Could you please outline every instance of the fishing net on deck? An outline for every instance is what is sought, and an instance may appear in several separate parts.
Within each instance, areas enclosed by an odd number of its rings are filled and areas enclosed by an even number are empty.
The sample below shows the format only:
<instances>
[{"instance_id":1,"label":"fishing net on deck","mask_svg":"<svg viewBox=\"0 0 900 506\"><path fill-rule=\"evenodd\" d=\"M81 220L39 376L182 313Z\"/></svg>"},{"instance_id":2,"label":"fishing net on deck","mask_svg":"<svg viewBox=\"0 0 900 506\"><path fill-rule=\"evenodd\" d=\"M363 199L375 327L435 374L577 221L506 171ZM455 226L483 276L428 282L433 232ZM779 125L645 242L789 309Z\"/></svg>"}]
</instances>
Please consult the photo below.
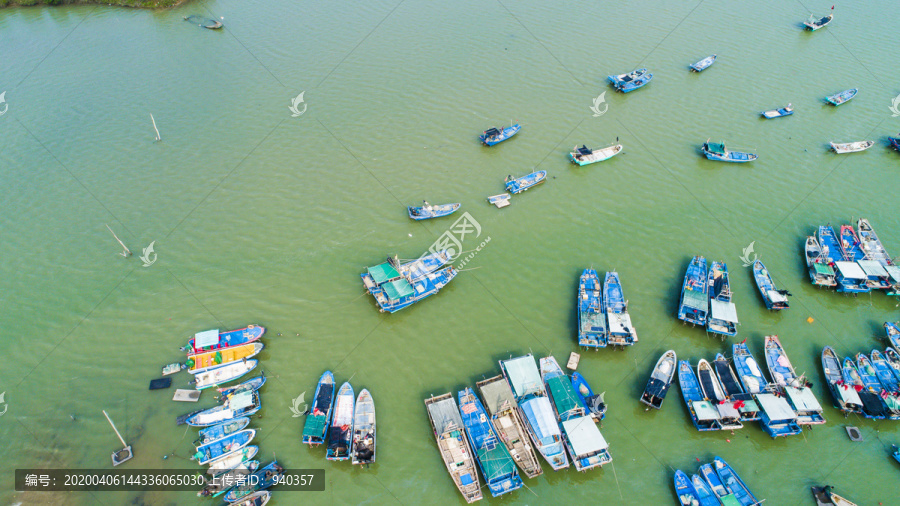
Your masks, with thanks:
<instances>
[{"instance_id":1,"label":"fishing net on deck","mask_svg":"<svg viewBox=\"0 0 900 506\"><path fill-rule=\"evenodd\" d=\"M213 19L207 18L201 16L195 15L187 16L183 19L204 28L213 29L217 29L223 27L222 23Z\"/></svg>"}]
</instances>

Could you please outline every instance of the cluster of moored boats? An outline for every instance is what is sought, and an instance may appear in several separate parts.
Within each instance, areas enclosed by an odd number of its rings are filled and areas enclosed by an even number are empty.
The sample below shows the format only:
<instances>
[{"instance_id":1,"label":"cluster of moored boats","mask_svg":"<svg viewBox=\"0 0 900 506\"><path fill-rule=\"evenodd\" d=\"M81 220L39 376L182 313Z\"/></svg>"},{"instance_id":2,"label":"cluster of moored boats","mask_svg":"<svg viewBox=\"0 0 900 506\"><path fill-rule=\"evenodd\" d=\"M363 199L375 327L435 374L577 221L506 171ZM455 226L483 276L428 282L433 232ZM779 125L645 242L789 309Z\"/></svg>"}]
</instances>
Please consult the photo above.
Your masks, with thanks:
<instances>
[{"instance_id":1,"label":"cluster of moored boats","mask_svg":"<svg viewBox=\"0 0 900 506\"><path fill-rule=\"evenodd\" d=\"M529 355L499 361L502 374L476 383L481 398L469 387L459 391L456 399L450 392L424 400L440 453L450 475L465 500L470 503L482 499L479 469L492 496L497 497L523 487L522 473L526 478L533 478L543 473L537 453L556 471L573 465L580 472L612 462L608 445L596 424L605 416L606 408L602 394L594 394L584 378L577 371L568 377L552 356L541 358L537 367L533 355Z\"/></svg>"},{"instance_id":2,"label":"cluster of moored boats","mask_svg":"<svg viewBox=\"0 0 900 506\"><path fill-rule=\"evenodd\" d=\"M839 236L831 225L819 226L817 235L807 237L804 248L806 261L811 282L816 286L835 287L838 292L849 293L865 293L874 290L885 290L888 295L896 296L900 295L900 267L896 266L867 219L862 218L857 221L856 230L850 225L841 225Z\"/></svg>"},{"instance_id":3,"label":"cluster of moored boats","mask_svg":"<svg viewBox=\"0 0 900 506\"><path fill-rule=\"evenodd\" d=\"M702 256L695 256L688 265L682 287L680 301L676 317L684 322L706 327L707 331L724 337L736 336L738 321L735 305L732 301L732 294L727 266L724 262L713 261L707 269L707 260Z\"/></svg>"},{"instance_id":4,"label":"cluster of moored boats","mask_svg":"<svg viewBox=\"0 0 900 506\"><path fill-rule=\"evenodd\" d=\"M436 293L450 282L459 272L451 265L446 265L453 259L449 250L441 250L437 252L426 254L417 259L409 261L402 261L395 256L387 258L385 262L368 268L366 272L360 275L367 292L373 296L381 311L393 313Z\"/></svg>"},{"instance_id":5,"label":"cluster of moored boats","mask_svg":"<svg viewBox=\"0 0 900 506\"><path fill-rule=\"evenodd\" d=\"M715 457L712 462L703 464L699 467L698 474L693 474L690 478L682 470L676 470L674 476L675 489L679 504L683 506L754 506L762 503L756 498L733 468L720 457Z\"/></svg>"},{"instance_id":6,"label":"cluster of moored boats","mask_svg":"<svg viewBox=\"0 0 900 506\"><path fill-rule=\"evenodd\" d=\"M599 348L609 346L631 346L639 340L630 317L618 273L613 271L606 273L601 292L601 286L598 274L594 269L585 269L580 278L577 297L578 341L579 346L590 348Z\"/></svg>"},{"instance_id":7,"label":"cluster of moored boats","mask_svg":"<svg viewBox=\"0 0 900 506\"><path fill-rule=\"evenodd\" d=\"M312 446L326 444L326 459L336 461L350 460L352 464L367 465L375 462L376 452L376 422L373 398L367 389L360 391L358 396L354 396L354 390L349 382L344 382L336 392L334 374L330 371L325 371L318 382L310 409L306 416L302 434L302 443Z\"/></svg>"}]
</instances>

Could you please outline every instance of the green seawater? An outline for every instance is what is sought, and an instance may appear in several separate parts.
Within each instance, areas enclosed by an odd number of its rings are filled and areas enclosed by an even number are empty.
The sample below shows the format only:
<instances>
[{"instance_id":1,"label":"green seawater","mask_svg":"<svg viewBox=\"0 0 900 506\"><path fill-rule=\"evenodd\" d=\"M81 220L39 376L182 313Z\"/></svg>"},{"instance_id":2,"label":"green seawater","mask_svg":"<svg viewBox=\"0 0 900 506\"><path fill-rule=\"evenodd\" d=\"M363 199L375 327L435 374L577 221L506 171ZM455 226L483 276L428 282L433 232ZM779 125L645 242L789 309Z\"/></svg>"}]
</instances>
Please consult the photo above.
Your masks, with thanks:
<instances>
[{"instance_id":1,"label":"green seawater","mask_svg":"<svg viewBox=\"0 0 900 506\"><path fill-rule=\"evenodd\" d=\"M130 469L190 468L196 430L174 425L176 415L215 404L207 391L197 405L171 401L173 390L147 391L162 365L184 358L179 349L195 331L259 324L268 327L261 367L269 377L259 418L254 419L261 461L275 456L287 468L325 468L326 492L275 492L271 504L462 504L437 451L422 399L468 386L499 372L497 360L529 352L564 362L575 349L575 292L582 269L618 270L640 342L626 351L583 352L579 370L610 405L602 427L614 461L584 474L549 470L503 501L508 504L674 504L673 469L691 472L717 455L729 461L764 504L812 504L809 486L828 483L857 504L897 504L898 466L890 457L890 444L900 442L897 422L843 418L823 384L820 349L831 344L842 356L884 347L882 322L897 319L896 301L880 293L849 297L810 286L800 247L817 225L868 217L891 253L900 255L900 219L896 211L900 155L885 146L900 124L889 108L900 89L894 3L883 0L836 8L833 24L812 34L800 29L811 8L823 16L830 6L784 2L342 1L314 2L212 0L162 12L92 6L0 9L0 87L7 110L0 118L2 363L0 381L7 409L0 418L0 502L7 504L214 504L189 492L14 492L15 468L111 468L109 455L121 446L100 411L105 408L135 452ZM763 336L777 333L797 371L809 375L828 422L793 438L773 440L754 423L733 434L696 432L675 385L660 411L647 412L637 400L659 355L669 348L694 364L732 347L674 319L685 265L696 254L728 262L743 338L761 362ZM358 275L390 254L412 259L428 249L461 216L413 223L404 207L421 201L460 202L481 230L462 241L466 256L485 243L454 281L437 295L393 315L379 314ZM303 418L291 416L294 398L311 399L316 381L325 369L373 393L378 419L378 463L366 470L324 460L324 449L300 446ZM740 256L750 243L780 285L793 293L788 311L768 313ZM484 200L503 191L503 177L547 169L548 180L499 211ZM578 169L565 159L573 145L604 146L619 138L625 153L605 162ZM707 162L697 149L708 137L761 156L744 165ZM640 67L653 71L653 83L628 95L613 93L605 77ZM524 125L518 136L491 149L478 145L478 133L511 120ZM876 140L864 154L829 154L828 141ZM182 21L189 13L222 19L225 29L209 31ZM861 88L855 100L835 109L823 97L851 87ZM766 122L758 113L791 102L796 115ZM686 66L714 52L720 59L698 76ZM858 425L865 442L850 443L844 426ZM595 117L590 107L604 90L606 113ZM140 258L152 242L156 261L145 268ZM106 225L135 253L127 260ZM189 376L175 375L173 388L187 388ZM151 113L163 139L155 143Z\"/></svg>"}]
</instances>

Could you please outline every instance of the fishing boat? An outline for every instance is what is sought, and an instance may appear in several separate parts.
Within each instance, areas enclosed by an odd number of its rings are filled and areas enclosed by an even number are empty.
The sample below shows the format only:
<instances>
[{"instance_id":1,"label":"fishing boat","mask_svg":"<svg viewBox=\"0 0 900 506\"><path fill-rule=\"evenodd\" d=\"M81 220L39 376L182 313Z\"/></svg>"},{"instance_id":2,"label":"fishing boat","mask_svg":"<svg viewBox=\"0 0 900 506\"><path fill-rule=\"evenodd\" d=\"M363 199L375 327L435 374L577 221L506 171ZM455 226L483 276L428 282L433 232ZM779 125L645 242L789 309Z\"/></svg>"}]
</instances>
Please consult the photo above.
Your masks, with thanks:
<instances>
[{"instance_id":1,"label":"fishing boat","mask_svg":"<svg viewBox=\"0 0 900 506\"><path fill-rule=\"evenodd\" d=\"M674 377L677 360L676 353L672 350L667 350L660 358L657 362L653 370L646 386L640 400L645 404L654 409L660 409L663 402Z\"/></svg>"},{"instance_id":2,"label":"fishing boat","mask_svg":"<svg viewBox=\"0 0 900 506\"><path fill-rule=\"evenodd\" d=\"M816 18L812 13L808 20L804 22L805 29L811 31L815 31L825 26L830 23L833 19L833 6L832 8L832 12L825 16L820 18Z\"/></svg>"},{"instance_id":3,"label":"fishing boat","mask_svg":"<svg viewBox=\"0 0 900 506\"><path fill-rule=\"evenodd\" d=\"M870 354L870 363L879 381L885 390L891 395L896 397L900 392L900 378L898 378L897 371L892 368L881 352L873 349Z\"/></svg>"},{"instance_id":4,"label":"fishing boat","mask_svg":"<svg viewBox=\"0 0 900 506\"><path fill-rule=\"evenodd\" d=\"M840 154L860 152L868 149L874 145L874 141L866 140L862 141L858 141L846 143L840 143L830 142L829 144L835 153Z\"/></svg>"},{"instance_id":5,"label":"fishing boat","mask_svg":"<svg viewBox=\"0 0 900 506\"><path fill-rule=\"evenodd\" d=\"M595 394L583 376L577 372L573 372L571 379L572 386L584 406L595 422L600 422L605 416L608 407L604 401L604 394Z\"/></svg>"},{"instance_id":6,"label":"fishing boat","mask_svg":"<svg viewBox=\"0 0 900 506\"><path fill-rule=\"evenodd\" d=\"M227 383L238 379L253 370L258 365L258 361L254 359L249 360L245 359L220 365L195 374L194 381L196 390L201 390Z\"/></svg>"},{"instance_id":7,"label":"fishing boat","mask_svg":"<svg viewBox=\"0 0 900 506\"><path fill-rule=\"evenodd\" d=\"M235 394L246 391L257 391L265 384L266 378L264 374L260 374L262 375L252 378L232 387L221 388L217 388L219 395L219 399L224 399Z\"/></svg>"},{"instance_id":8,"label":"fishing boat","mask_svg":"<svg viewBox=\"0 0 900 506\"><path fill-rule=\"evenodd\" d=\"M789 103L787 106L780 108L761 112L762 116L767 119L771 119L780 117L787 116L794 114L793 105Z\"/></svg>"},{"instance_id":9,"label":"fishing boat","mask_svg":"<svg viewBox=\"0 0 900 506\"><path fill-rule=\"evenodd\" d=\"M186 363L188 370L191 374L196 374L233 363L251 358L257 355L263 350L264 344L256 342L240 346L226 348L221 350L211 351L189 356Z\"/></svg>"},{"instance_id":10,"label":"fishing boat","mask_svg":"<svg viewBox=\"0 0 900 506\"><path fill-rule=\"evenodd\" d=\"M472 389L468 387L458 392L459 409L466 432L475 460L482 472L491 495L495 498L523 487L523 481L519 475L514 460L503 443L499 442L484 408Z\"/></svg>"},{"instance_id":11,"label":"fishing boat","mask_svg":"<svg viewBox=\"0 0 900 506\"><path fill-rule=\"evenodd\" d=\"M191 460L195 460L201 465L205 465L230 455L239 451L250 443L256 434L256 429L247 429L236 432L220 439L200 445L196 447L196 451Z\"/></svg>"},{"instance_id":12,"label":"fishing boat","mask_svg":"<svg viewBox=\"0 0 900 506\"><path fill-rule=\"evenodd\" d=\"M717 60L717 56L718 55L714 54L702 59L695 63L689 66L692 72L700 72L711 66Z\"/></svg>"},{"instance_id":13,"label":"fishing boat","mask_svg":"<svg viewBox=\"0 0 900 506\"><path fill-rule=\"evenodd\" d=\"M447 250L442 250L402 264L397 257L389 257L385 263L367 268L367 272L360 274L367 292L372 295L382 312L394 313L436 293L450 282L458 272L452 266L442 267L452 260L452 254Z\"/></svg>"},{"instance_id":14,"label":"fishing boat","mask_svg":"<svg viewBox=\"0 0 900 506\"><path fill-rule=\"evenodd\" d=\"M268 489L279 482L284 473L284 469L274 461L256 471L242 484L234 487L225 494L224 500L229 503L234 503L249 498L256 492Z\"/></svg>"},{"instance_id":15,"label":"fishing boat","mask_svg":"<svg viewBox=\"0 0 900 506\"><path fill-rule=\"evenodd\" d=\"M890 322L886 322L883 324L888 340L895 351L900 350L900 323Z\"/></svg>"},{"instance_id":16,"label":"fishing boat","mask_svg":"<svg viewBox=\"0 0 900 506\"><path fill-rule=\"evenodd\" d=\"M818 243L821 248L821 258L827 263L831 264L835 262L848 260L844 256L840 241L833 228L829 225L819 226L818 233Z\"/></svg>"},{"instance_id":17,"label":"fishing boat","mask_svg":"<svg viewBox=\"0 0 900 506\"><path fill-rule=\"evenodd\" d=\"M580 278L578 292L577 310L578 322L578 346L597 348L607 346L608 338L606 316L598 273L593 269L585 269Z\"/></svg>"},{"instance_id":18,"label":"fishing boat","mask_svg":"<svg viewBox=\"0 0 900 506\"><path fill-rule=\"evenodd\" d=\"M691 483L697 493L699 498L699 503L695 506L721 506L722 503L717 496L712 490L707 482L697 474L691 476Z\"/></svg>"},{"instance_id":19,"label":"fishing boat","mask_svg":"<svg viewBox=\"0 0 900 506\"><path fill-rule=\"evenodd\" d=\"M829 389L835 402L835 407L839 409L846 414L854 413L861 414L863 405L861 400L856 390L850 385L845 382L843 376L841 362L839 358L832 347L828 346L823 348L822 357L822 363L824 372Z\"/></svg>"},{"instance_id":20,"label":"fishing boat","mask_svg":"<svg viewBox=\"0 0 900 506\"><path fill-rule=\"evenodd\" d=\"M264 334L266 329L261 326L251 324L245 328L223 332L221 332L217 329L196 333L182 350L187 352L188 355L195 355L205 352L218 350L245 345L259 340Z\"/></svg>"},{"instance_id":21,"label":"fishing boat","mask_svg":"<svg viewBox=\"0 0 900 506\"><path fill-rule=\"evenodd\" d=\"M893 420L900 419L900 403L896 395L896 391L887 390L880 380L868 357L862 353L858 353L856 356L857 371L864 386L871 392L877 393L884 403L888 410L888 418Z\"/></svg>"},{"instance_id":22,"label":"fishing boat","mask_svg":"<svg viewBox=\"0 0 900 506\"><path fill-rule=\"evenodd\" d=\"M538 369L531 354L499 362L504 376L510 384L527 430L534 446L555 471L569 466L560 428L556 420L553 407L545 389Z\"/></svg>"},{"instance_id":23,"label":"fishing boat","mask_svg":"<svg viewBox=\"0 0 900 506\"><path fill-rule=\"evenodd\" d=\"M826 96L825 100L835 106L838 106L843 104L854 98L858 93L859 90L856 88L852 88L854 89L849 89L830 96Z\"/></svg>"},{"instance_id":24,"label":"fishing boat","mask_svg":"<svg viewBox=\"0 0 900 506\"><path fill-rule=\"evenodd\" d=\"M900 379L900 352L897 352L895 348L891 347L887 347L885 350L883 355L888 364L893 370L899 381Z\"/></svg>"},{"instance_id":25,"label":"fishing boat","mask_svg":"<svg viewBox=\"0 0 900 506\"><path fill-rule=\"evenodd\" d=\"M267 490L262 490L253 493L239 500L238 502L232 503L228 506L265 506L269 501L271 497L271 492Z\"/></svg>"},{"instance_id":26,"label":"fishing boat","mask_svg":"<svg viewBox=\"0 0 900 506\"><path fill-rule=\"evenodd\" d=\"M678 363L678 375L681 391L693 423L698 430L705 431L732 429L730 425L726 426L722 423L721 416L715 405L706 399L700 388L700 384L688 361L683 360ZM742 428L741 424L734 428Z\"/></svg>"},{"instance_id":27,"label":"fishing boat","mask_svg":"<svg viewBox=\"0 0 900 506\"><path fill-rule=\"evenodd\" d=\"M736 343L732 346L734 365L739 379L744 388L745 392L752 394L756 394L764 392L768 390L768 382L765 378L757 362L750 352L748 346L744 342L740 343Z\"/></svg>"},{"instance_id":28,"label":"fishing boat","mask_svg":"<svg viewBox=\"0 0 900 506\"><path fill-rule=\"evenodd\" d=\"M674 477L674 482L676 494L680 505L687 506L699 505L701 504L699 495L696 490L691 481L684 472L680 470L676 470Z\"/></svg>"},{"instance_id":29,"label":"fishing boat","mask_svg":"<svg viewBox=\"0 0 900 506\"><path fill-rule=\"evenodd\" d=\"M637 342L638 338L627 309L627 300L625 300L619 276L615 271L606 272L603 289L603 301L607 313L608 331L608 344L616 346L630 346Z\"/></svg>"},{"instance_id":30,"label":"fishing boat","mask_svg":"<svg viewBox=\"0 0 900 506\"><path fill-rule=\"evenodd\" d=\"M604 148L596 149L587 148L585 144L580 148L575 146L569 154L569 158L572 163L582 166L607 160L620 153L624 147L620 144L616 144Z\"/></svg>"},{"instance_id":31,"label":"fishing boat","mask_svg":"<svg viewBox=\"0 0 900 506\"><path fill-rule=\"evenodd\" d=\"M212 478L207 480L206 484L197 494L198 497L217 497L224 493L240 480L246 480L248 476L254 472L259 466L258 460L243 461L233 468L229 469L213 474Z\"/></svg>"},{"instance_id":32,"label":"fishing boat","mask_svg":"<svg viewBox=\"0 0 900 506\"><path fill-rule=\"evenodd\" d=\"M886 290L892 288L892 279L889 273L881 263L875 260L866 259L864 260L857 260L857 264L866 276L866 285L872 290L882 289Z\"/></svg>"},{"instance_id":33,"label":"fishing boat","mask_svg":"<svg viewBox=\"0 0 900 506\"><path fill-rule=\"evenodd\" d=\"M886 419L890 414L888 408L883 400L880 396L880 387L877 392L872 389L867 388L860 375L852 358L845 357L842 367L842 378L844 383L855 389L862 403L862 415L867 418L878 419Z\"/></svg>"},{"instance_id":34,"label":"fishing boat","mask_svg":"<svg viewBox=\"0 0 900 506\"><path fill-rule=\"evenodd\" d=\"M895 138L893 137L888 137L889 143L891 147L898 151L900 151L900 137Z\"/></svg>"},{"instance_id":35,"label":"fishing boat","mask_svg":"<svg viewBox=\"0 0 900 506\"><path fill-rule=\"evenodd\" d=\"M773 438L783 437L800 434L803 430L798 423L798 415L787 401L782 397L769 393L760 393L755 396L760 409L760 422L764 431Z\"/></svg>"},{"instance_id":36,"label":"fishing boat","mask_svg":"<svg viewBox=\"0 0 900 506\"><path fill-rule=\"evenodd\" d=\"M352 452L351 456L353 465L365 465L374 463L376 456L376 423L374 402L368 390L364 388L357 397L354 410L353 427Z\"/></svg>"},{"instance_id":37,"label":"fishing boat","mask_svg":"<svg viewBox=\"0 0 900 506\"><path fill-rule=\"evenodd\" d=\"M884 247L868 220L864 218L860 218L857 222L857 233L861 248L867 257L880 263L886 267L895 265L893 260Z\"/></svg>"},{"instance_id":38,"label":"fishing boat","mask_svg":"<svg viewBox=\"0 0 900 506\"><path fill-rule=\"evenodd\" d=\"M332 420L329 428L326 455L327 460L341 461L350 459L353 425L355 395L352 387L349 382L345 382L338 391L335 401Z\"/></svg>"},{"instance_id":39,"label":"fishing boat","mask_svg":"<svg viewBox=\"0 0 900 506\"><path fill-rule=\"evenodd\" d=\"M698 471L708 485L713 494L723 502L728 501L727 497L732 497L732 502L733 500L731 492L727 489L714 469L712 464L708 463L704 463L699 467ZM730 502L729 505L734 503Z\"/></svg>"},{"instance_id":40,"label":"fishing boat","mask_svg":"<svg viewBox=\"0 0 900 506\"><path fill-rule=\"evenodd\" d=\"M778 290L769 272L763 263L758 259L753 262L752 268L755 282L762 296L767 309L772 310L778 310L787 309L789 306L787 297L791 294L786 290Z\"/></svg>"},{"instance_id":41,"label":"fishing boat","mask_svg":"<svg viewBox=\"0 0 900 506\"><path fill-rule=\"evenodd\" d=\"M649 83L653 77L652 73L649 73L646 68L641 68L628 73L608 76L608 79L616 90L626 93L642 87Z\"/></svg>"},{"instance_id":42,"label":"fishing boat","mask_svg":"<svg viewBox=\"0 0 900 506\"><path fill-rule=\"evenodd\" d=\"M196 427L207 427L242 417L248 417L259 411L261 404L258 392L242 392L229 397L220 405L196 413L187 418L185 421L188 425Z\"/></svg>"},{"instance_id":43,"label":"fishing boat","mask_svg":"<svg viewBox=\"0 0 900 506\"><path fill-rule=\"evenodd\" d=\"M521 193L545 181L547 173L543 170L534 172L516 179L511 175L507 176L505 183L505 190L513 194Z\"/></svg>"},{"instance_id":44,"label":"fishing boat","mask_svg":"<svg viewBox=\"0 0 900 506\"><path fill-rule=\"evenodd\" d=\"M861 247L860 242L853 227L849 225L844 225L840 227L840 240L841 250L846 261L852 262L856 262L860 260L864 260L866 256Z\"/></svg>"},{"instance_id":45,"label":"fishing boat","mask_svg":"<svg viewBox=\"0 0 900 506\"><path fill-rule=\"evenodd\" d=\"M502 128L492 127L484 131L479 137L482 143L488 146L492 146L510 138L516 134L521 130L521 126L518 124L512 124L511 126Z\"/></svg>"},{"instance_id":46,"label":"fishing boat","mask_svg":"<svg viewBox=\"0 0 900 506\"><path fill-rule=\"evenodd\" d=\"M856 504L831 491L832 486L818 487L810 487L818 506L857 506Z\"/></svg>"},{"instance_id":47,"label":"fishing boat","mask_svg":"<svg viewBox=\"0 0 900 506\"><path fill-rule=\"evenodd\" d=\"M741 422L756 421L760 420L760 410L751 393L744 391L734 371L729 362L722 353L718 353L711 364L727 399L739 413Z\"/></svg>"},{"instance_id":48,"label":"fishing boat","mask_svg":"<svg viewBox=\"0 0 900 506\"><path fill-rule=\"evenodd\" d=\"M708 291L707 280L707 263L705 258L701 256L694 256L687 268L681 294L681 298L677 315L679 319L694 325L706 325L709 303L707 295Z\"/></svg>"},{"instance_id":49,"label":"fishing boat","mask_svg":"<svg viewBox=\"0 0 900 506\"><path fill-rule=\"evenodd\" d=\"M730 491L741 506L753 506L758 505L760 501L758 501L736 472L720 457L715 457L713 464L719 477L726 488Z\"/></svg>"},{"instance_id":50,"label":"fishing boat","mask_svg":"<svg viewBox=\"0 0 900 506\"><path fill-rule=\"evenodd\" d=\"M737 332L736 327L739 322L736 313L736 307L732 301L732 293L730 289L730 283L727 266L724 262L712 261L708 273L709 303L710 313L707 319L707 331L716 334L726 337L734 337Z\"/></svg>"},{"instance_id":51,"label":"fishing boat","mask_svg":"<svg viewBox=\"0 0 900 506\"><path fill-rule=\"evenodd\" d=\"M856 262L848 261L834 262L836 274L835 278L837 283L837 291L843 293L867 293L871 291L868 282L868 277L861 267Z\"/></svg>"},{"instance_id":52,"label":"fishing boat","mask_svg":"<svg viewBox=\"0 0 900 506\"><path fill-rule=\"evenodd\" d=\"M706 359L701 359L698 364L697 369L697 376L699 379L701 390L704 397L712 402L717 403L725 402L727 399L721 384L716 376L712 367Z\"/></svg>"},{"instance_id":53,"label":"fishing boat","mask_svg":"<svg viewBox=\"0 0 900 506\"><path fill-rule=\"evenodd\" d=\"M778 388L786 394L787 398L797 415L797 423L803 425L823 424L825 421L822 408L809 387L810 385L805 379L798 376L790 362L777 336L765 336L765 352L766 360L770 374Z\"/></svg>"},{"instance_id":54,"label":"fishing boat","mask_svg":"<svg viewBox=\"0 0 900 506\"><path fill-rule=\"evenodd\" d=\"M535 452L529 441L529 437L515 399L508 383L502 374L476 383L482 396L493 427L501 442L505 445L524 475L529 478L533 478L542 474L542 469Z\"/></svg>"},{"instance_id":55,"label":"fishing boat","mask_svg":"<svg viewBox=\"0 0 900 506\"><path fill-rule=\"evenodd\" d=\"M195 445L199 445L209 443L220 439L242 430L248 425L250 421L249 417L240 417L210 426L200 430L198 439L195 441Z\"/></svg>"},{"instance_id":56,"label":"fishing boat","mask_svg":"<svg viewBox=\"0 0 900 506\"><path fill-rule=\"evenodd\" d=\"M461 204L457 203L434 205L424 202L422 206L415 207L413 206L408 206L408 213L410 218L418 221L451 215L458 210Z\"/></svg>"},{"instance_id":57,"label":"fishing boat","mask_svg":"<svg viewBox=\"0 0 900 506\"><path fill-rule=\"evenodd\" d=\"M179 372L187 367L186 365L178 362L168 364L162 368L161 373L164 376L170 375Z\"/></svg>"},{"instance_id":58,"label":"fishing boat","mask_svg":"<svg viewBox=\"0 0 900 506\"><path fill-rule=\"evenodd\" d=\"M724 142L716 143L712 143L707 140L701 147L702 153L710 160L737 163L744 163L756 160L759 156L751 153L732 151L728 150Z\"/></svg>"},{"instance_id":59,"label":"fishing boat","mask_svg":"<svg viewBox=\"0 0 900 506\"><path fill-rule=\"evenodd\" d=\"M831 261L823 252L818 241L815 236L809 236L806 238L805 253L806 261L809 274L811 280L814 285L832 287L836 286L835 275L833 268L829 265Z\"/></svg>"},{"instance_id":60,"label":"fishing boat","mask_svg":"<svg viewBox=\"0 0 900 506\"><path fill-rule=\"evenodd\" d=\"M316 388L313 402L310 410L306 417L302 434L302 444L317 445L324 443L327 430L331 420L331 414L335 398L335 383L332 371L325 371L319 381Z\"/></svg>"},{"instance_id":61,"label":"fishing boat","mask_svg":"<svg viewBox=\"0 0 900 506\"><path fill-rule=\"evenodd\" d=\"M213 476L226 472L248 462L255 462L252 460L258 452L259 447L254 445L249 445L244 447L241 451L216 461L210 464L207 473Z\"/></svg>"},{"instance_id":62,"label":"fishing boat","mask_svg":"<svg viewBox=\"0 0 900 506\"><path fill-rule=\"evenodd\" d=\"M899 463L900 463L900 447L899 449L897 445L892 445L893 452L892 455L895 460Z\"/></svg>"},{"instance_id":63,"label":"fishing boat","mask_svg":"<svg viewBox=\"0 0 900 506\"><path fill-rule=\"evenodd\" d=\"M450 475L458 489L468 504L482 499L480 483L473 456L473 452L467 439L465 428L456 403L450 392L424 400L441 456Z\"/></svg>"}]
</instances>

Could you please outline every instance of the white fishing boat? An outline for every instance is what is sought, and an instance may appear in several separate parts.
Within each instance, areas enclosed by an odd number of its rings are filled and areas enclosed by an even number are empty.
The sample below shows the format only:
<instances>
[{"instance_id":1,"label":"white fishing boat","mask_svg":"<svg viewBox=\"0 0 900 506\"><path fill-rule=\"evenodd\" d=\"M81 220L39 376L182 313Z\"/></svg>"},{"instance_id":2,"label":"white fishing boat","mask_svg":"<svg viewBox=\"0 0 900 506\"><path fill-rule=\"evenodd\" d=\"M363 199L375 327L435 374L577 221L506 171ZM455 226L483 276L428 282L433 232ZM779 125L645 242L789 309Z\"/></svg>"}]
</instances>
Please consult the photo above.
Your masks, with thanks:
<instances>
[{"instance_id":1,"label":"white fishing boat","mask_svg":"<svg viewBox=\"0 0 900 506\"><path fill-rule=\"evenodd\" d=\"M624 147L620 144L616 144L600 149L592 149L588 148L584 145L580 148L576 146L573 151L568 154L571 162L582 166L606 160L620 153Z\"/></svg>"},{"instance_id":2,"label":"white fishing boat","mask_svg":"<svg viewBox=\"0 0 900 506\"><path fill-rule=\"evenodd\" d=\"M829 143L831 147L836 153L840 154L863 151L873 146L875 141L867 141L861 141L846 143L837 143L831 142Z\"/></svg>"},{"instance_id":3,"label":"white fishing boat","mask_svg":"<svg viewBox=\"0 0 900 506\"><path fill-rule=\"evenodd\" d=\"M229 382L237 379L250 372L257 366L258 362L256 359L242 359L242 360L225 364L211 369L208 369L195 375L195 389L201 390Z\"/></svg>"}]
</instances>

